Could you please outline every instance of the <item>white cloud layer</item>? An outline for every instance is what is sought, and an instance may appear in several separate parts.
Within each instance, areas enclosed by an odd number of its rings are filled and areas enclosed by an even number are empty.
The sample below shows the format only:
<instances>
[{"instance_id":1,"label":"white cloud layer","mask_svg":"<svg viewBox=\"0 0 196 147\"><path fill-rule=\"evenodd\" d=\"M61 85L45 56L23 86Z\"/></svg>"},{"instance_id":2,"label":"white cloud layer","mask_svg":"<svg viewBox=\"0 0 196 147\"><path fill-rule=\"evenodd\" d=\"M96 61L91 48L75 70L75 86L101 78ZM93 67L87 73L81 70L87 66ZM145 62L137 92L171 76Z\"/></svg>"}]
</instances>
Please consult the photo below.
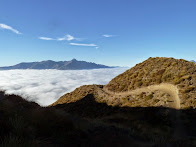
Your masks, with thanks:
<instances>
[{"instance_id":1,"label":"white cloud layer","mask_svg":"<svg viewBox=\"0 0 196 147\"><path fill-rule=\"evenodd\" d=\"M0 24L0 29L4 29L9 30L17 34L23 34L21 33L17 30L13 28L12 27L5 24Z\"/></svg>"},{"instance_id":2,"label":"white cloud layer","mask_svg":"<svg viewBox=\"0 0 196 147\"><path fill-rule=\"evenodd\" d=\"M30 101L34 101L43 106L46 106L55 102L58 98L64 94L72 91L76 88L82 85L93 84L106 84L112 79L116 76L128 69L126 68L111 68L107 69L103 69L85 70L63 70L65 71L57 70L16 70L0 71L0 90L5 90L7 94L17 94Z\"/></svg>"},{"instance_id":3,"label":"white cloud layer","mask_svg":"<svg viewBox=\"0 0 196 147\"><path fill-rule=\"evenodd\" d=\"M70 43L70 45L81 46L86 46L93 47L97 47L97 45L95 44L86 44L74 43Z\"/></svg>"}]
</instances>

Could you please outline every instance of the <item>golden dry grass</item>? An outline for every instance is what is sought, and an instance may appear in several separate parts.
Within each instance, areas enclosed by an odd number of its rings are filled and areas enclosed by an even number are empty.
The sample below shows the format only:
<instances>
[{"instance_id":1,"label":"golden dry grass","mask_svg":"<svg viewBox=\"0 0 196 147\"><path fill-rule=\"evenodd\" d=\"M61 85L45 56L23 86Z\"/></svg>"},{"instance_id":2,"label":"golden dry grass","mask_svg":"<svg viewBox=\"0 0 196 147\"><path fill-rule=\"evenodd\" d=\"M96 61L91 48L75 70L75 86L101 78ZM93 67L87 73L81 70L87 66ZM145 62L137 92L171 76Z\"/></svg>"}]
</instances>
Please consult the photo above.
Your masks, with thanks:
<instances>
[{"instance_id":1,"label":"golden dry grass","mask_svg":"<svg viewBox=\"0 0 196 147\"><path fill-rule=\"evenodd\" d=\"M158 57L154 58L150 58L147 60L139 64L116 77L108 83L105 87L106 88L111 91L116 92L121 92L133 90L139 88L162 83L169 83L177 86L179 90L179 96L181 100L182 109L183 108L192 107L196 107L196 99L195 101L196 95L196 64L182 59L167 58L163 58Z\"/></svg>"},{"instance_id":2,"label":"golden dry grass","mask_svg":"<svg viewBox=\"0 0 196 147\"><path fill-rule=\"evenodd\" d=\"M166 58L160 57L162 58L156 57L158 58L151 58L139 64L116 77L103 87L104 86L88 85L82 86L78 88L74 91L63 96L53 104L53 106L59 104L75 102L81 99L89 94L93 94L97 102L102 103L107 103L108 105L117 106L142 107L159 106L163 106L168 107L167 103L169 96L168 94L160 91L155 91L152 93L147 93L135 94L123 96L115 96L107 93L104 89L106 89L112 92L119 93L136 90L137 89L153 85L157 85L162 83L166 83L174 85L179 89L178 93L179 95L181 108L196 108L196 102L195 100L196 96L196 64L192 62L187 61L180 59L180 60L172 58Z\"/></svg>"}]
</instances>

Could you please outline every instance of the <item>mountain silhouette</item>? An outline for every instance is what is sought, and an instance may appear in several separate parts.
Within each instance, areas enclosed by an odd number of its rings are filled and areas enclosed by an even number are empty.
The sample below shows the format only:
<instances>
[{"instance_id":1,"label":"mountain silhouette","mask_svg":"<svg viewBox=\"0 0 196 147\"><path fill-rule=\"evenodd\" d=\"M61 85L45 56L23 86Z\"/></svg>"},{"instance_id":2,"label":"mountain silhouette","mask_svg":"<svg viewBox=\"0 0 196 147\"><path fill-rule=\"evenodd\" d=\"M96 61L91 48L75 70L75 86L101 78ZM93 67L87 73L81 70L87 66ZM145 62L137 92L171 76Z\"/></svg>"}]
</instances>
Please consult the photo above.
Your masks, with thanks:
<instances>
[{"instance_id":1,"label":"mountain silhouette","mask_svg":"<svg viewBox=\"0 0 196 147\"><path fill-rule=\"evenodd\" d=\"M69 61L54 61L50 60L38 62L25 62L17 64L12 66L0 67L0 70L4 70L19 69L50 69L67 70L74 70L91 69L108 68L112 68L112 67L104 65L94 63L90 62L83 61L79 61L75 59L73 59Z\"/></svg>"}]
</instances>

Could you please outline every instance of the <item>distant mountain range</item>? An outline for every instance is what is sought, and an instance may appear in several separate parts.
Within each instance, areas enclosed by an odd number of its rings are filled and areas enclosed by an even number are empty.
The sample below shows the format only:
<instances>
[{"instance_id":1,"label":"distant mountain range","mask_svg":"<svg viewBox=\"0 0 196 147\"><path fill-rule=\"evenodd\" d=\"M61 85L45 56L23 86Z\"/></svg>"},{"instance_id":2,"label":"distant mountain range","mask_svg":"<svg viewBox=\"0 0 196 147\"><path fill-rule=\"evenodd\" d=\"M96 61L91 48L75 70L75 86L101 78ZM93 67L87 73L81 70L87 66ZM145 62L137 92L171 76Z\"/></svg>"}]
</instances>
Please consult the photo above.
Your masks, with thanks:
<instances>
[{"instance_id":1,"label":"distant mountain range","mask_svg":"<svg viewBox=\"0 0 196 147\"><path fill-rule=\"evenodd\" d=\"M0 70L4 70L19 69L50 69L67 70L74 70L91 69L108 68L114 68L109 66L98 64L97 64L90 62L83 61L79 61L75 59L73 59L69 61L58 61L58 62L50 60L38 62L34 62L20 63L12 66L0 67Z\"/></svg>"}]
</instances>

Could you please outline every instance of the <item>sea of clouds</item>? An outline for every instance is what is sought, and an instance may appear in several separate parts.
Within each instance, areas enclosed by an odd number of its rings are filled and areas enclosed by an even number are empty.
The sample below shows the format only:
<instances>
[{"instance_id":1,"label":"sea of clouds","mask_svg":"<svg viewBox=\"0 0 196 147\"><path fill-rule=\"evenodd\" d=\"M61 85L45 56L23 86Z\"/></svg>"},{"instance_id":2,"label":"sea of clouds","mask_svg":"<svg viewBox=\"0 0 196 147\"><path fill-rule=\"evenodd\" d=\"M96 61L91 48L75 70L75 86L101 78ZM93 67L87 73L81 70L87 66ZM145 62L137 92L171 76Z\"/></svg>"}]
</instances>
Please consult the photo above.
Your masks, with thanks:
<instances>
[{"instance_id":1,"label":"sea of clouds","mask_svg":"<svg viewBox=\"0 0 196 147\"><path fill-rule=\"evenodd\" d=\"M127 70L129 68L110 68L109 69L105 69L83 70L29 70L14 70L0 71L0 91L4 91L8 94L14 94L19 95L26 99L26 100L33 101L43 106L46 106L55 102L58 98L64 94L72 91L76 88L82 85L97 84L102 84L104 85L108 83L113 78Z\"/></svg>"}]
</instances>

